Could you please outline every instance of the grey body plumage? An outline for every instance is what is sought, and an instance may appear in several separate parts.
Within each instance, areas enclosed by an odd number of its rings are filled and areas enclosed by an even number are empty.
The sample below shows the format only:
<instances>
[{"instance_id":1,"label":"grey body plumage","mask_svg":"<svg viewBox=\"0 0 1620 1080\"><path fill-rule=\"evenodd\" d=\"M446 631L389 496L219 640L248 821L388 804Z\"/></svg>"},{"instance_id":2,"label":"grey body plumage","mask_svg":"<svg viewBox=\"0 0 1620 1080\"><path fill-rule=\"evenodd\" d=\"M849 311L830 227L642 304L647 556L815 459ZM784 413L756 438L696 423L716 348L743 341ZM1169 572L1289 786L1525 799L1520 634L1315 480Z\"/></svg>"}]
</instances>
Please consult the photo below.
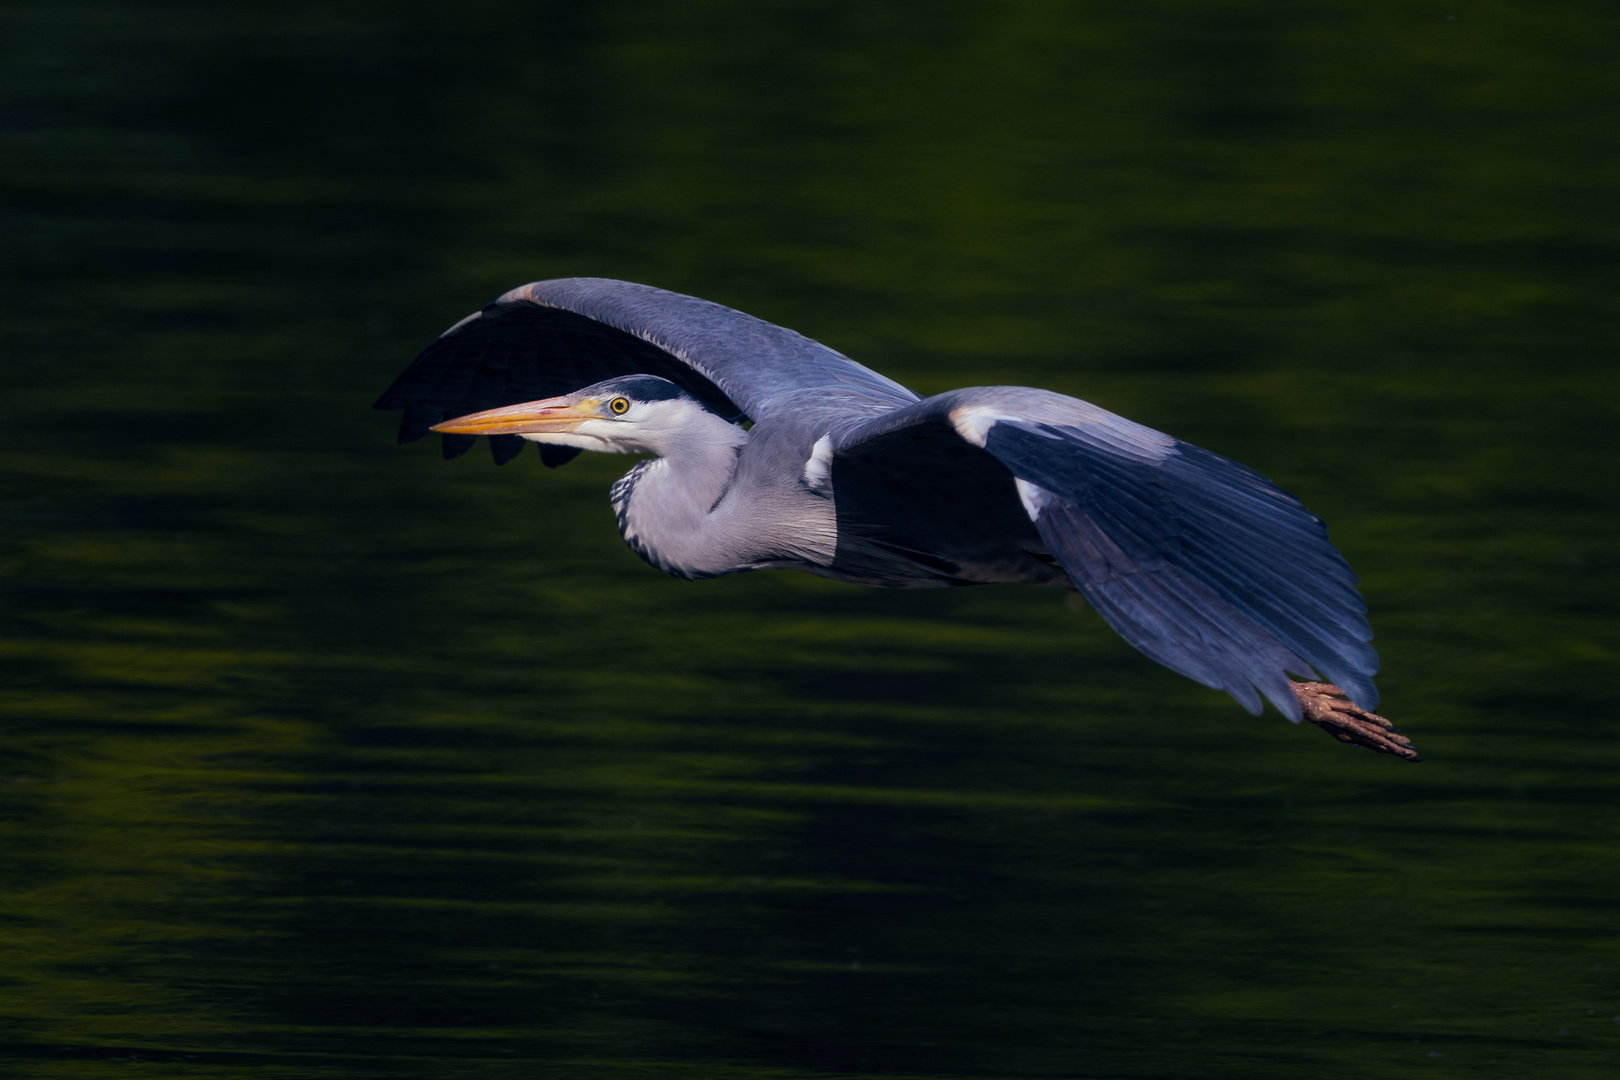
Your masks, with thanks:
<instances>
[{"instance_id":1,"label":"grey body plumage","mask_svg":"<svg viewBox=\"0 0 1620 1080\"><path fill-rule=\"evenodd\" d=\"M639 556L665 572L694 579L763 568L794 568L857 584L900 587L1026 582L1077 590L1132 644L1155 659L1259 712L1263 697L1296 722L1302 714L1287 675L1322 674L1374 709L1377 657L1353 575L1318 521L1300 502L1248 468L1074 398L1025 387L973 387L925 399L814 340L719 305L641 285L601 279L563 279L522 286L458 323L427 348L376 404L404 410L401 442L440 430L449 457L485 434L499 463L533 440L551 466L584 449L651 454L614 485L610 496L622 535Z\"/></svg>"}]
</instances>

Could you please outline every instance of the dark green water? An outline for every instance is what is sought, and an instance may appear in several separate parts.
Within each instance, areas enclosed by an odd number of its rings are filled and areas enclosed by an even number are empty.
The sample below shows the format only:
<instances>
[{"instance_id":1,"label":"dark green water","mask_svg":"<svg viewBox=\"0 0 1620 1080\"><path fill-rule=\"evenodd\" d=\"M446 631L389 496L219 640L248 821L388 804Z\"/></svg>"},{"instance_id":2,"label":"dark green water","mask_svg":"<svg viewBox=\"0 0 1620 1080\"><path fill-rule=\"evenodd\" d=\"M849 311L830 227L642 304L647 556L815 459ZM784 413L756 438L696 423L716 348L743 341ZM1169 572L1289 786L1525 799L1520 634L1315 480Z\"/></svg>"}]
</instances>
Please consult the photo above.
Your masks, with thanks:
<instances>
[{"instance_id":1,"label":"dark green water","mask_svg":"<svg viewBox=\"0 0 1620 1080\"><path fill-rule=\"evenodd\" d=\"M1606 1077L1620 1065L1620 720L1616 714L1620 227L1615 8L1603 3L749 4L51 3L0 6L0 576L0 1072L19 1077L439 1077ZM1247 462L1308 499L1361 574L1383 657L1385 704L1429 759L1413 767L1241 709L1134 654L1090 613L1033 588L883 593L782 573L680 583L644 567L617 539L604 490L629 462L590 454L560 471L401 447L370 401L431 336L510 285L573 273L627 277L709 297L807 332L922 391L1005 381L1068 391Z\"/></svg>"}]
</instances>

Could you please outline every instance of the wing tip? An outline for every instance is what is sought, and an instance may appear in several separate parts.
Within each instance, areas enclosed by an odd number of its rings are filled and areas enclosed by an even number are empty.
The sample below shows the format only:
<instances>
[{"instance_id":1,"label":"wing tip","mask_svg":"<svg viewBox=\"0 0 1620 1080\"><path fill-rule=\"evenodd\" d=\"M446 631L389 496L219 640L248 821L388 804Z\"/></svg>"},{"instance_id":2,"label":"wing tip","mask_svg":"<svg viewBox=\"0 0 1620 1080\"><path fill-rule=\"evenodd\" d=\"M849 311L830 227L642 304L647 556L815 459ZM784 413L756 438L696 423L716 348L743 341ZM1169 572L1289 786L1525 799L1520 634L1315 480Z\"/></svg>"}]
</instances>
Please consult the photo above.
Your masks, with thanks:
<instances>
[{"instance_id":1,"label":"wing tip","mask_svg":"<svg viewBox=\"0 0 1620 1080\"><path fill-rule=\"evenodd\" d=\"M441 453L444 460L452 460L466 453L477 442L478 436L458 434L443 434L441 445Z\"/></svg>"}]
</instances>

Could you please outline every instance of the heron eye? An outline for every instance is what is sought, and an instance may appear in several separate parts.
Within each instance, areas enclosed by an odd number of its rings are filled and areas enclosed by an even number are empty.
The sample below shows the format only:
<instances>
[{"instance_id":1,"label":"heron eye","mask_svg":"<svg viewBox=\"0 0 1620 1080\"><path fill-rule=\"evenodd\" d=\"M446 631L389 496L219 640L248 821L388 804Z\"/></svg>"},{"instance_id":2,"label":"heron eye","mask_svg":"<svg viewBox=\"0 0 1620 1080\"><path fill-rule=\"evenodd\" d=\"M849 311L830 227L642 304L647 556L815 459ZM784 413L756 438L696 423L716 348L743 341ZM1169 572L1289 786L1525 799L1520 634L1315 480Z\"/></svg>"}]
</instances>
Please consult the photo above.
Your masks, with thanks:
<instances>
[{"instance_id":1,"label":"heron eye","mask_svg":"<svg viewBox=\"0 0 1620 1080\"><path fill-rule=\"evenodd\" d=\"M618 397L611 400L609 407L612 412L617 415L621 415L627 411L630 405L629 401L622 397Z\"/></svg>"}]
</instances>

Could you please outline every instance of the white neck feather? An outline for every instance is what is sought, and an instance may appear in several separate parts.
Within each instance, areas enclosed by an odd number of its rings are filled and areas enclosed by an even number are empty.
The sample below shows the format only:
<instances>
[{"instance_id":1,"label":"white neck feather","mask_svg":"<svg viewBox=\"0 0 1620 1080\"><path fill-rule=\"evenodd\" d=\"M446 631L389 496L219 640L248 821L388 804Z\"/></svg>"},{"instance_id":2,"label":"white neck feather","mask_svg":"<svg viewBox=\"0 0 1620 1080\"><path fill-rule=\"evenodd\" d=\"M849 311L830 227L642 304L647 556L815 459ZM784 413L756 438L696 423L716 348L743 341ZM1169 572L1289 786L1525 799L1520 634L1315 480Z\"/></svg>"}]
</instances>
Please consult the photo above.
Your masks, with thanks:
<instances>
[{"instance_id":1,"label":"white neck feather","mask_svg":"<svg viewBox=\"0 0 1620 1080\"><path fill-rule=\"evenodd\" d=\"M738 542L744 539L715 524L717 512L735 477L739 456L749 433L690 402L679 400L658 403L659 414L637 425L637 449L659 455L653 460L641 463L613 487L612 498L623 536L638 553L660 568L680 576L703 577L742 569Z\"/></svg>"}]
</instances>

